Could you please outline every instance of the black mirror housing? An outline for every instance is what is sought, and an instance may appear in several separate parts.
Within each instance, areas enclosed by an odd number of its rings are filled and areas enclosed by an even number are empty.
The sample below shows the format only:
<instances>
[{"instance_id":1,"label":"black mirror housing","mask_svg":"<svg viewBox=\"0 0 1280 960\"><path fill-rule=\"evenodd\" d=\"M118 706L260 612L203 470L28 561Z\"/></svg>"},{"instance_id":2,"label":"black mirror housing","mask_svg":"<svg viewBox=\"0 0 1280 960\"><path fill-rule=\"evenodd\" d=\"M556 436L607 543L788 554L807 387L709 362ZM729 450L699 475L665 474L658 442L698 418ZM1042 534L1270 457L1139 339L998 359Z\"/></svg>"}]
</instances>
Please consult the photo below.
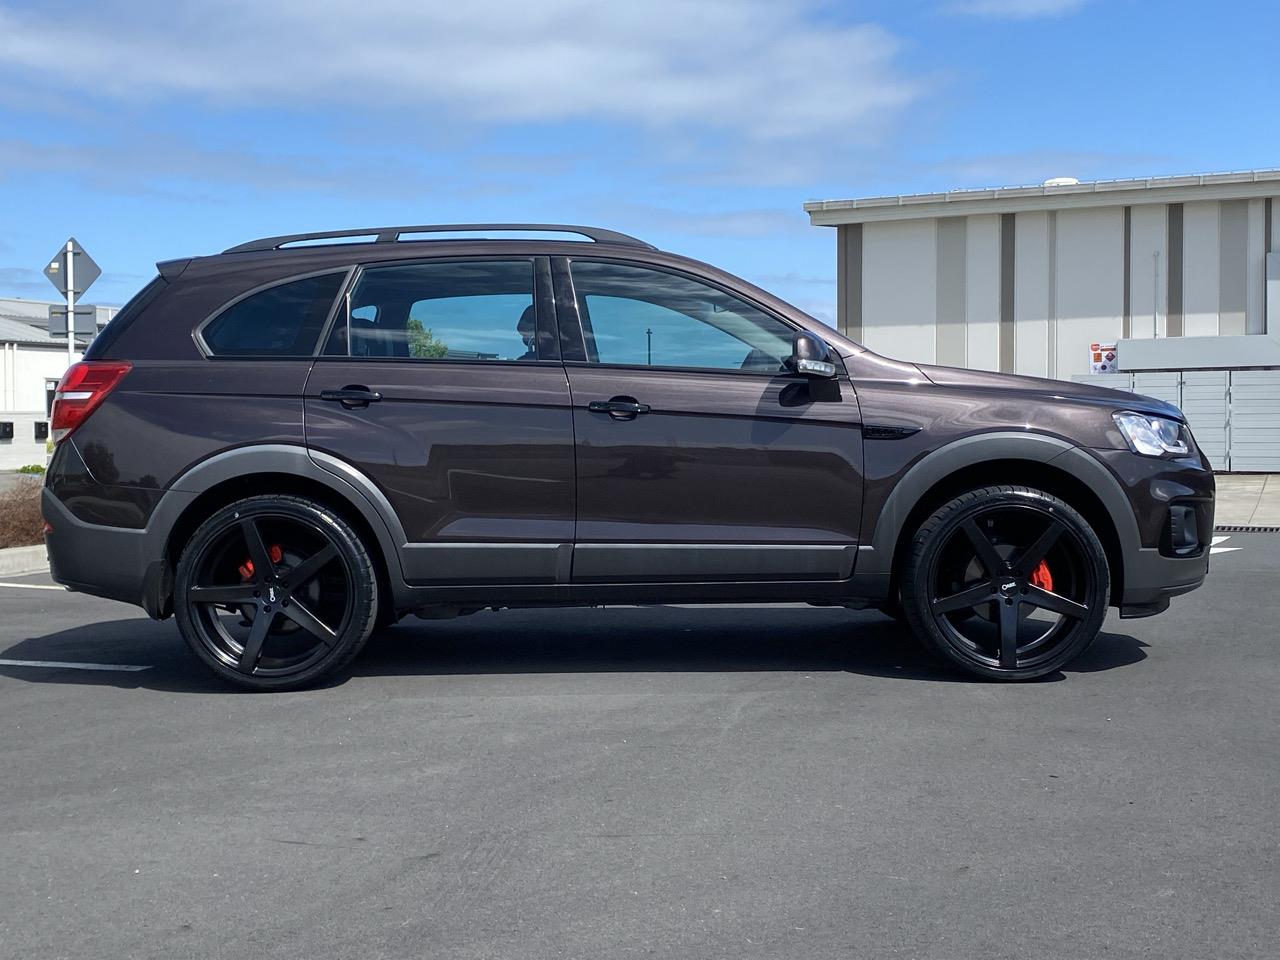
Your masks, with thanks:
<instances>
[{"instance_id":1,"label":"black mirror housing","mask_svg":"<svg viewBox=\"0 0 1280 960\"><path fill-rule=\"evenodd\" d=\"M832 358L830 349L826 343L816 336L806 331L797 331L793 338L792 356L787 359L786 364L789 369L801 375L821 379L829 379L835 377L837 368Z\"/></svg>"}]
</instances>

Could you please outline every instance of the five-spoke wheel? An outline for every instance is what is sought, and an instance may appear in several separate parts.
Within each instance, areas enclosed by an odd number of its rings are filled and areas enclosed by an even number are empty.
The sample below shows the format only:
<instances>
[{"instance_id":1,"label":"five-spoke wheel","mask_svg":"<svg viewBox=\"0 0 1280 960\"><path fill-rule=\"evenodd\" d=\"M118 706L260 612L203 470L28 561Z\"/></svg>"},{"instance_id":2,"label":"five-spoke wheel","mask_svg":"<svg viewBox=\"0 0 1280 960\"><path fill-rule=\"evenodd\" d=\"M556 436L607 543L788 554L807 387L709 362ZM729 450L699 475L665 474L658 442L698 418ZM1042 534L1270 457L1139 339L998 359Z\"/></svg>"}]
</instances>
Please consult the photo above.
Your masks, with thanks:
<instances>
[{"instance_id":1,"label":"five-spoke wheel","mask_svg":"<svg viewBox=\"0 0 1280 960\"><path fill-rule=\"evenodd\" d=\"M263 496L237 502L219 511L195 532L182 556L177 570L176 611L181 631L196 654L224 678L253 689L282 689L306 685L347 665L370 634L377 614L377 580L368 556L359 538L342 518L323 506L297 497Z\"/></svg>"},{"instance_id":2,"label":"five-spoke wheel","mask_svg":"<svg viewBox=\"0 0 1280 960\"><path fill-rule=\"evenodd\" d=\"M1087 522L1066 503L1040 490L1002 485L968 492L943 505L919 528L904 566L901 582L902 607L911 626L930 648L972 673L1000 679L1030 679L1052 674L1083 651L1100 630L1108 602L1109 575L1104 548Z\"/></svg>"}]
</instances>

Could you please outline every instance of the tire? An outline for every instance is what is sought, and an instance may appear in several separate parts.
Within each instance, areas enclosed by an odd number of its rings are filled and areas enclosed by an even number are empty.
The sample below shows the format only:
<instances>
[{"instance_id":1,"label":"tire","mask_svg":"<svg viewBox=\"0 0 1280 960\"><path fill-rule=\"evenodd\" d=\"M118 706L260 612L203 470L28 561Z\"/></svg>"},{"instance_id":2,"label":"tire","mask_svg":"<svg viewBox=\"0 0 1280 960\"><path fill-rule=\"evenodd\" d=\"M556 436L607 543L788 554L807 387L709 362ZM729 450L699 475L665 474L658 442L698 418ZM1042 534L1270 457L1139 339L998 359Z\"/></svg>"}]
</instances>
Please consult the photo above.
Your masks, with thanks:
<instances>
[{"instance_id":1,"label":"tire","mask_svg":"<svg viewBox=\"0 0 1280 960\"><path fill-rule=\"evenodd\" d=\"M1062 500L1043 491L1024 486L1002 485L971 490L940 506L919 528L911 540L901 571L902 608L909 626L932 652L974 676L1000 680L1033 680L1055 673L1087 649L1100 631L1107 609L1111 582L1106 555L1098 536L1082 516Z\"/></svg>"},{"instance_id":2,"label":"tire","mask_svg":"<svg viewBox=\"0 0 1280 960\"><path fill-rule=\"evenodd\" d=\"M904 627L910 628L906 613L903 607L900 596L883 604L878 608L884 615Z\"/></svg>"},{"instance_id":3,"label":"tire","mask_svg":"<svg viewBox=\"0 0 1280 960\"><path fill-rule=\"evenodd\" d=\"M374 629L380 607L375 566L360 538L341 516L322 504L295 496L267 495L244 499L220 509L198 528L185 546L177 567L174 606L179 629L193 653L221 679L255 692L302 689L342 673L357 655Z\"/></svg>"}]
</instances>

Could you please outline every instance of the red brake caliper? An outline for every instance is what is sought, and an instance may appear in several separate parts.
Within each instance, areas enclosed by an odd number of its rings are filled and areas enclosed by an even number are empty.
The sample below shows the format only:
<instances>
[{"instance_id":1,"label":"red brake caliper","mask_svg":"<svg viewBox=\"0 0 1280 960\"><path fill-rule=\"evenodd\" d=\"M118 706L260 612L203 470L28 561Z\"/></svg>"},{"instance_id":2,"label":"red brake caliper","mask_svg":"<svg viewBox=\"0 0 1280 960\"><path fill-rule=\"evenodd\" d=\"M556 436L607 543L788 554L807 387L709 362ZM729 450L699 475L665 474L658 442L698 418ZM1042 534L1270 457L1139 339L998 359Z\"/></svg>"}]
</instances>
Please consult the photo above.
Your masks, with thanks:
<instances>
[{"instance_id":1,"label":"red brake caliper","mask_svg":"<svg viewBox=\"0 0 1280 960\"><path fill-rule=\"evenodd\" d=\"M238 570L244 580L249 580L253 579L255 571L254 565L251 559L246 558L244 562L239 566ZM273 563L282 563L283 553L281 546L277 544L269 546L268 553L270 558Z\"/></svg>"},{"instance_id":2,"label":"red brake caliper","mask_svg":"<svg viewBox=\"0 0 1280 960\"><path fill-rule=\"evenodd\" d=\"M1031 584L1044 590L1051 592L1053 591L1053 580L1052 575L1046 561L1042 559L1037 567L1035 568L1030 577Z\"/></svg>"}]
</instances>

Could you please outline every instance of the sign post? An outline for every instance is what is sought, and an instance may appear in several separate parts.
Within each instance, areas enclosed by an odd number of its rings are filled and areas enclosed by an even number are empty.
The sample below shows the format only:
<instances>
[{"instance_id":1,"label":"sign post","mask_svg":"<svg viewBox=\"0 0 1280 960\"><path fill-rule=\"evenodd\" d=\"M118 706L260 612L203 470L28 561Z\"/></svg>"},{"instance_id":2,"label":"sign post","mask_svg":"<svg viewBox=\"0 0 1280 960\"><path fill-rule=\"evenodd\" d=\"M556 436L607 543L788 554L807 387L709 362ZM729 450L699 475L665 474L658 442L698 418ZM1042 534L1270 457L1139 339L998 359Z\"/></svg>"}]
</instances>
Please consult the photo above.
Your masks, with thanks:
<instances>
[{"instance_id":1,"label":"sign post","mask_svg":"<svg viewBox=\"0 0 1280 960\"><path fill-rule=\"evenodd\" d=\"M75 260L74 239L69 239L65 247L65 269L68 324L66 344L67 348L67 363L69 368L74 362L75 332L75 301L76 293L74 285Z\"/></svg>"},{"instance_id":2,"label":"sign post","mask_svg":"<svg viewBox=\"0 0 1280 960\"><path fill-rule=\"evenodd\" d=\"M44 270L45 275L66 298L65 314L67 355L68 367L74 362L75 340L78 325L76 303L77 296L84 293L101 274L101 269L72 236L66 242ZM60 308L50 307L50 327L51 333L58 328L58 315L62 312ZM81 313L88 313L82 308Z\"/></svg>"}]
</instances>

